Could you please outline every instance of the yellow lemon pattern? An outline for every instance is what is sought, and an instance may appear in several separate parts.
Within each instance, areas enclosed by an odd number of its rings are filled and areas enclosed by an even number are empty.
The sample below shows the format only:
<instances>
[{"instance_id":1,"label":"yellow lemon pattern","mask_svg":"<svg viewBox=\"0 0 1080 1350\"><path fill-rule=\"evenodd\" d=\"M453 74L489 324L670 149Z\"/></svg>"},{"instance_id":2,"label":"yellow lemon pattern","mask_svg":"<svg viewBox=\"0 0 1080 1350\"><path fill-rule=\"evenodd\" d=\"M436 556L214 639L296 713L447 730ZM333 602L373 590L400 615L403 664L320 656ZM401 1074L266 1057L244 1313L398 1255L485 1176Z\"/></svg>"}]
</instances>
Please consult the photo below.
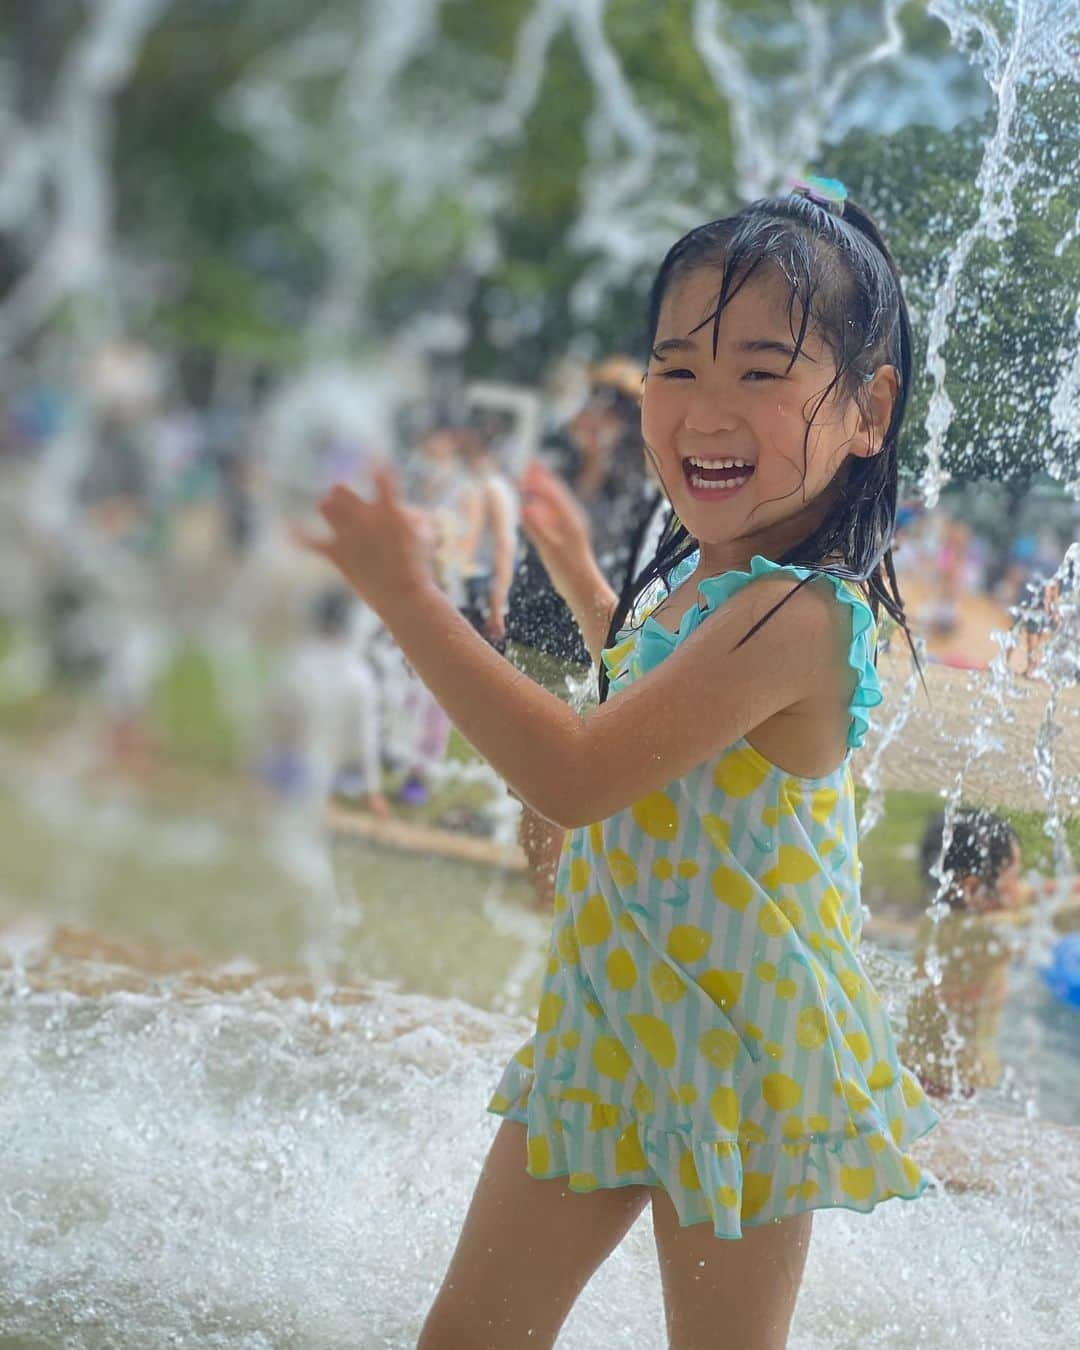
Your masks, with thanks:
<instances>
[{"instance_id":1,"label":"yellow lemon pattern","mask_svg":"<svg viewBox=\"0 0 1080 1350\"><path fill-rule=\"evenodd\" d=\"M659 961L649 971L649 983L657 999L664 1004L673 1003L684 997L688 990L688 985L670 965Z\"/></svg>"},{"instance_id":2,"label":"yellow lemon pattern","mask_svg":"<svg viewBox=\"0 0 1080 1350\"><path fill-rule=\"evenodd\" d=\"M726 752L714 767L713 779L715 787L729 797L744 798L756 791L763 783L769 772L768 764L753 751L748 748Z\"/></svg>"},{"instance_id":3,"label":"yellow lemon pattern","mask_svg":"<svg viewBox=\"0 0 1080 1350\"><path fill-rule=\"evenodd\" d=\"M666 794L658 792L641 799L632 806L631 810L633 821L644 834L656 840L668 841L674 839L679 830L679 816L675 805Z\"/></svg>"},{"instance_id":4,"label":"yellow lemon pattern","mask_svg":"<svg viewBox=\"0 0 1080 1350\"><path fill-rule=\"evenodd\" d=\"M672 928L668 936L666 947L668 954L677 962L687 965L700 961L707 953L710 945L710 934L701 928L687 924L680 924Z\"/></svg>"},{"instance_id":5,"label":"yellow lemon pattern","mask_svg":"<svg viewBox=\"0 0 1080 1350\"><path fill-rule=\"evenodd\" d=\"M607 861L615 884L621 888L633 886L636 882L638 874L636 865L628 854L624 850L616 848L607 853Z\"/></svg>"},{"instance_id":6,"label":"yellow lemon pattern","mask_svg":"<svg viewBox=\"0 0 1080 1350\"><path fill-rule=\"evenodd\" d=\"M744 873L726 865L721 865L713 870L710 883L713 896L723 904L741 913L749 906L754 897L754 887L751 880Z\"/></svg>"},{"instance_id":7,"label":"yellow lemon pattern","mask_svg":"<svg viewBox=\"0 0 1080 1350\"><path fill-rule=\"evenodd\" d=\"M553 922L533 1036L508 1063L487 1109L525 1124L529 1173L564 1178L575 1192L631 1184L663 1186L683 1223L708 1222L720 1237L813 1208L836 1206L865 1210L892 1196L916 1197L927 1184L907 1150L937 1119L918 1083L900 1064L886 1013L855 952L861 921L853 784L846 758L832 774L804 780L769 762L749 734L679 779L648 793L597 823L567 833L556 876ZM735 591L765 573L808 574L754 557L750 572L727 573L700 583L701 606L691 606L677 635L647 621L603 654L614 696L660 661ZM856 689L851 698L849 745L859 744L877 694L872 615L856 589L825 577L812 584L834 587L839 621L849 624Z\"/></svg>"},{"instance_id":8,"label":"yellow lemon pattern","mask_svg":"<svg viewBox=\"0 0 1080 1350\"><path fill-rule=\"evenodd\" d=\"M621 946L611 951L606 958L606 972L608 981L612 987L618 990L628 990L633 988L637 980L637 969L633 958L629 951Z\"/></svg>"},{"instance_id":9,"label":"yellow lemon pattern","mask_svg":"<svg viewBox=\"0 0 1080 1350\"><path fill-rule=\"evenodd\" d=\"M612 919L604 896L599 893L590 897L581 908L575 923L575 932L579 946L595 946L605 941L612 933Z\"/></svg>"}]
</instances>

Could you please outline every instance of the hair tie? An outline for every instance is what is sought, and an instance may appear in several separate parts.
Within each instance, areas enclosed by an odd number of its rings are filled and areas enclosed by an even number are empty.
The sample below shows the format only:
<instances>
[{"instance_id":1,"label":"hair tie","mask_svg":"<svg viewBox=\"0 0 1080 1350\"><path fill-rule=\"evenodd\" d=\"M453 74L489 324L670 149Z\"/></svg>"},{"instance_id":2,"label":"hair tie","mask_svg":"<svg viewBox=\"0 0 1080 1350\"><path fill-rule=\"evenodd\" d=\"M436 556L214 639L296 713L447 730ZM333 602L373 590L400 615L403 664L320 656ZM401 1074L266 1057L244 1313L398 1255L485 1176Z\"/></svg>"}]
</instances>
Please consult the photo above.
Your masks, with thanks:
<instances>
[{"instance_id":1,"label":"hair tie","mask_svg":"<svg viewBox=\"0 0 1080 1350\"><path fill-rule=\"evenodd\" d=\"M789 180L789 191L793 194L802 195L836 216L843 216L848 193L846 187L840 180L810 175L804 178L793 178Z\"/></svg>"}]
</instances>

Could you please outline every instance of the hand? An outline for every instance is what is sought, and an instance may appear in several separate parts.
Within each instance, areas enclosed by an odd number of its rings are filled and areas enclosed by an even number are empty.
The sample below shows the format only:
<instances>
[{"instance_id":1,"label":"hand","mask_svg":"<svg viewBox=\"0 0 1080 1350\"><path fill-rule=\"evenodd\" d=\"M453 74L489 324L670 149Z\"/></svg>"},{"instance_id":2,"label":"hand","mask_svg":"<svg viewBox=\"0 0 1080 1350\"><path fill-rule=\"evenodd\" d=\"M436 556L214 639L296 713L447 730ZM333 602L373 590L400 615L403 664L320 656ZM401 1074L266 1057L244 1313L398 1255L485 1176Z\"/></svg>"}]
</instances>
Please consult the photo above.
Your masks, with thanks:
<instances>
[{"instance_id":1,"label":"hand","mask_svg":"<svg viewBox=\"0 0 1080 1350\"><path fill-rule=\"evenodd\" d=\"M315 534L296 524L289 529L296 544L330 561L363 600L384 618L405 595L433 584L430 558L432 542L430 524L424 513L404 505L397 494L394 476L390 470L382 468L375 470L376 500L368 502L343 484L335 484L321 501L319 511L333 532L329 538Z\"/></svg>"},{"instance_id":2,"label":"hand","mask_svg":"<svg viewBox=\"0 0 1080 1350\"><path fill-rule=\"evenodd\" d=\"M572 575L588 565L591 559L588 518L571 491L559 478L538 461L532 461L521 480L522 504L521 521L525 534L537 550L553 582L559 587L559 577Z\"/></svg>"}]
</instances>

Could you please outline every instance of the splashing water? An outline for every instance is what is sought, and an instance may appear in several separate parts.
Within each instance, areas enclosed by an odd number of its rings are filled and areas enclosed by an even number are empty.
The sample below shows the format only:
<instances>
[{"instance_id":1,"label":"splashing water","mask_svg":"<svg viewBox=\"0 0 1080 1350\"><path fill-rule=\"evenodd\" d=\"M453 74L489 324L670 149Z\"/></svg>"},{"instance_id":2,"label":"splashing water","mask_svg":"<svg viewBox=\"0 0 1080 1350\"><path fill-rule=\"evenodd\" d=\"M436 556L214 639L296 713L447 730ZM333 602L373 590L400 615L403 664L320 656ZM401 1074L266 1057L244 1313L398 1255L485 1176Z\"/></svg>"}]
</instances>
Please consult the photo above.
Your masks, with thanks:
<instances>
[{"instance_id":1,"label":"splashing water","mask_svg":"<svg viewBox=\"0 0 1080 1350\"><path fill-rule=\"evenodd\" d=\"M144 959L49 953L46 937L6 934L0 970L0 1342L82 1347L411 1345L445 1266L495 1123L482 1109L503 1064L530 1029L522 1017L540 969L543 928L493 880L476 907L504 963L486 1012L453 999L407 995L375 980L350 985L343 953L388 910L408 910L401 949L436 930L428 909L458 903L438 879L384 885L348 877L310 800L255 835L252 845L291 899L246 909L227 868L227 831L203 820L153 821L135 792L90 811L96 731L79 718L36 764L0 755L3 784L61 844L41 896L57 917L87 918L90 891L107 892L115 869L110 840L156 852L174 873L222 861L207 908L244 913L233 945L249 958L218 969L160 970ZM437 42L441 0L404 5L376 1L365 11L373 41L358 44L351 12L277 46L232 89L223 109L283 175L318 170L325 193L308 198L308 222L328 264L303 335L310 362L267 411L266 546L233 573L170 561L159 570L94 531L75 506L75 487L95 435L91 417L43 458L36 477L4 485L5 505L49 573L77 558L112 626L106 676L121 693L145 685L178 634L229 644L216 675L238 721L257 719L242 674L268 612L289 609L288 559L274 533L311 466L297 450L294 413L376 439L392 408L391 385L421 389L422 372L403 357L330 371L324 354L367 322L374 241L362 207L374 169L399 186L419 219L450 188L474 223L469 262L479 276L499 259L490 221L506 200L491 150L518 142L540 97L554 40L567 32L594 92L578 218L568 243L596 258L572 297L578 319L597 313L610 292L701 216L691 167L622 64L604 0L534 0L521 25L500 92L434 129L410 113L405 74ZM821 1213L791 1346L1064 1345L1077 1230L1076 1137L1040 1121L1041 1099L1019 1065L1014 1088L1021 1114L961 1117L929 1168L981 1189L886 1205L870 1216ZM705 77L727 102L741 195L757 195L817 156L837 127L878 116L876 79L904 65L900 0L881 0L872 30L809 0L751 19L714 0L694 0L690 23ZM53 181L59 207L38 261L0 307L0 353L110 271L109 106L164 5L151 0L101 0L73 54L56 128L7 127L0 187L0 226L27 228L41 182ZM969 727L936 730L945 761L921 761L915 679L896 692L894 716L864 761L864 833L875 827L906 756L919 780L945 784L947 816L986 779L1044 812L1063 895L1073 870L1063 826L1080 801L1080 784L1067 753L1076 722L1077 548L1059 569L1061 621L1042 656L1050 693L1022 766L1007 739L1032 701L1008 670L1009 633L988 679L971 688ZM995 4L934 0L928 8L983 71L996 118L978 169L978 214L949 249L929 313L926 502L933 504L946 480L941 461L959 397L944 358L978 247L1011 234L1019 192L1044 202L1068 184L1040 178L1016 146L1017 105L1034 82L1077 78L1074 16L1055 0ZM585 1291L560 1345L659 1347L662 1321L655 1250L644 1218ZM1074 342L1061 348L1045 467L1075 495L1079 367ZM1024 1052L1033 1064L1049 1052L1034 993L1049 930L1045 905L1032 928L1019 978ZM286 930L310 977L276 980L256 969L282 957L272 929ZM195 901L148 891L145 906L163 932L176 934L170 908ZM329 114L316 125L302 93L312 79L334 85ZM789 54L790 77L765 76L756 63L762 49ZM886 992L899 1012L906 975L879 956ZM91 816L96 849L71 844ZM506 798L500 829L512 835L516 806ZM1061 253L1076 240L1076 222L1056 245ZM577 705L589 686L568 682ZM16 888L4 908L25 908Z\"/></svg>"},{"instance_id":2,"label":"splashing water","mask_svg":"<svg viewBox=\"0 0 1080 1350\"><path fill-rule=\"evenodd\" d=\"M48 991L50 969L23 950L23 969L0 974L3 1068L0 1267L4 1272L3 1331L24 1343L148 1350L169 1345L347 1347L412 1345L449 1254L493 1129L482 1109L495 1074L528 1030L526 1022L369 986L314 1005L266 982L229 994L191 977L171 976L125 991L131 970L51 968L63 990ZM1077 1223L1075 1179L1037 1148L1016 1163L1040 1176L1038 1222L1029 1223L1023 1196L932 1196L916 1205L888 1204L868 1217L839 1211L820 1213L791 1345L797 1349L840 1343L896 1349L929 1345L1060 1345ZM657 1259L645 1216L588 1286L559 1341L568 1350L663 1345Z\"/></svg>"}]
</instances>

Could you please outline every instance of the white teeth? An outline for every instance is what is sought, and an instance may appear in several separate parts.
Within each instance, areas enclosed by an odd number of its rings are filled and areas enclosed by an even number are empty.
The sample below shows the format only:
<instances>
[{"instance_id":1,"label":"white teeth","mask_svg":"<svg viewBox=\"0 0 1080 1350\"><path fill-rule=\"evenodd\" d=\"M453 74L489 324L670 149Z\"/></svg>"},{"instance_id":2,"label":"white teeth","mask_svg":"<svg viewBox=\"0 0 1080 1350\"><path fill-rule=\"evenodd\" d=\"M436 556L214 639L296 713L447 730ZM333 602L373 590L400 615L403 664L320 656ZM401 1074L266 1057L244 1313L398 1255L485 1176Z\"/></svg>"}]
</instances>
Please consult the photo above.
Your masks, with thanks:
<instances>
[{"instance_id":1,"label":"white teeth","mask_svg":"<svg viewBox=\"0 0 1080 1350\"><path fill-rule=\"evenodd\" d=\"M689 463L695 467L714 470L724 468L752 468L753 466L750 462L739 459L718 459L714 460L697 457L689 457Z\"/></svg>"},{"instance_id":2,"label":"white teeth","mask_svg":"<svg viewBox=\"0 0 1080 1350\"><path fill-rule=\"evenodd\" d=\"M694 488L721 491L730 491L743 485L749 481L749 474L720 482L704 478L694 473L690 478L690 483Z\"/></svg>"}]
</instances>

